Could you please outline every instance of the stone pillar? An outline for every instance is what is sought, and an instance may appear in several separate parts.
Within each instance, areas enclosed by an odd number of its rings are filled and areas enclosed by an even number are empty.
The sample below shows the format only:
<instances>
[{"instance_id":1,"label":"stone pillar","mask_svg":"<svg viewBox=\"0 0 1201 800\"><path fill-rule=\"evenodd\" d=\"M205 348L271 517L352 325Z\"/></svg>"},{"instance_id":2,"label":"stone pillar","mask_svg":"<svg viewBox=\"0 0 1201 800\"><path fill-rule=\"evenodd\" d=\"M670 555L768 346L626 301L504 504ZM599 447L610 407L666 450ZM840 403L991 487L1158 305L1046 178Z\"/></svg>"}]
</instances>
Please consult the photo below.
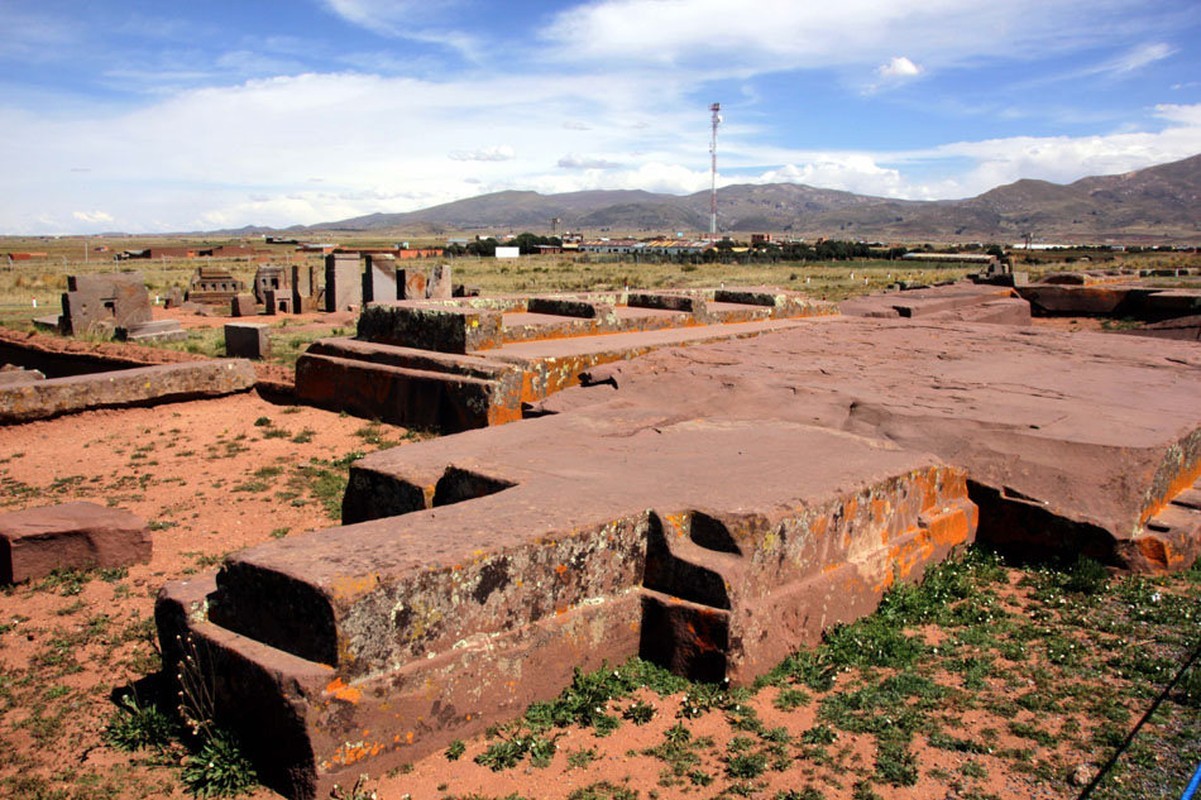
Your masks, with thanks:
<instances>
[{"instance_id":1,"label":"stone pillar","mask_svg":"<svg viewBox=\"0 0 1201 800\"><path fill-rule=\"evenodd\" d=\"M344 311L362 306L362 283L359 271L359 257L357 253L335 253L327 256L325 263L325 308L327 312Z\"/></svg>"},{"instance_id":2,"label":"stone pillar","mask_svg":"<svg viewBox=\"0 0 1201 800\"><path fill-rule=\"evenodd\" d=\"M368 254L366 258L365 270L363 276L363 302L385 303L393 302L399 299L398 288L398 275L404 275L403 271L398 271L394 260Z\"/></svg>"}]
</instances>

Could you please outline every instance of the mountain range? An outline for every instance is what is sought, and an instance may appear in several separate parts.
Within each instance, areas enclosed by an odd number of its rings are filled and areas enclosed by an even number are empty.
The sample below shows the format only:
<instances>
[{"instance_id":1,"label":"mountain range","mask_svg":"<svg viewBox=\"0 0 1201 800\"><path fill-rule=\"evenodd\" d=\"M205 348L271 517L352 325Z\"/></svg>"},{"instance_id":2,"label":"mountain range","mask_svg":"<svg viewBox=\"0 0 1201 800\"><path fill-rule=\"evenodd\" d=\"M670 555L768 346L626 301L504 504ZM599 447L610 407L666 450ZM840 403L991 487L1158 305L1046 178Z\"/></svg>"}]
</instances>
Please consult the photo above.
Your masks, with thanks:
<instances>
[{"instance_id":1,"label":"mountain range","mask_svg":"<svg viewBox=\"0 0 1201 800\"><path fill-rule=\"evenodd\" d=\"M1176 244L1201 242L1201 155L1120 175L1088 177L1066 185L1037 180L1020 180L966 200L912 201L862 195L795 184L730 185L717 191L718 229L724 233L745 234L763 232L795 237L898 241L953 241L1018 242L1028 234L1037 242ZM576 231L588 237L624 234L642 235L698 232L709 230L710 192L679 196L635 190L613 190L544 195L530 191L503 191L405 213L381 213L290 230L328 231L419 236L486 233Z\"/></svg>"}]
</instances>

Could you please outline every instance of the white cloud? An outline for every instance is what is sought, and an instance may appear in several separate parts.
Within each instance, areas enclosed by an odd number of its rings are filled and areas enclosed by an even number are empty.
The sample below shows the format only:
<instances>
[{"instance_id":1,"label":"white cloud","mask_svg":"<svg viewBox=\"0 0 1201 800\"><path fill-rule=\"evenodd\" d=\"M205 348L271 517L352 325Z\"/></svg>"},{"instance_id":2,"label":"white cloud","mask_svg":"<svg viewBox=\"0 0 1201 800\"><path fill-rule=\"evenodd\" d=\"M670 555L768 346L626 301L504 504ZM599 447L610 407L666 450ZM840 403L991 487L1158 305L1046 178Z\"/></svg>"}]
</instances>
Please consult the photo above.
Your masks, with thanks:
<instances>
[{"instance_id":1,"label":"white cloud","mask_svg":"<svg viewBox=\"0 0 1201 800\"><path fill-rule=\"evenodd\" d=\"M560 168L571 169L612 169L622 166L622 163L611 161L601 157L589 156L585 156L574 154L569 154L560 158L557 163Z\"/></svg>"},{"instance_id":2,"label":"white cloud","mask_svg":"<svg viewBox=\"0 0 1201 800\"><path fill-rule=\"evenodd\" d=\"M894 78L904 78L915 77L921 73L922 69L908 58L903 56L898 57L894 57L887 63L877 67L876 74L883 78L889 79Z\"/></svg>"},{"instance_id":3,"label":"white cloud","mask_svg":"<svg viewBox=\"0 0 1201 800\"><path fill-rule=\"evenodd\" d=\"M449 158L459 161L474 161L491 162L508 161L515 158L516 154L513 148L507 145L501 145L482 148L471 151L454 151L449 154Z\"/></svg>"},{"instance_id":4,"label":"white cloud","mask_svg":"<svg viewBox=\"0 0 1201 800\"><path fill-rule=\"evenodd\" d=\"M563 11L541 34L564 61L588 60L642 70L647 64L683 65L715 75L733 76L801 68L871 70L894 55L897 42L905 42L910 62L939 67L998 57L1041 57L1109 43L1118 28L1125 33L1153 23L1139 21L1146 16L1141 0L1009 0L1003 3L981 3L976 0L926 0L920 3L882 3L877 0L843 0L837 3L798 3L793 0L744 0L734 14L726 0L599 0Z\"/></svg>"},{"instance_id":5,"label":"white cloud","mask_svg":"<svg viewBox=\"0 0 1201 800\"><path fill-rule=\"evenodd\" d=\"M472 58L478 48L478 41L447 21L453 19L447 15L461 5L460 0L323 0L327 9L347 22L388 38L407 39L451 48L468 58Z\"/></svg>"},{"instance_id":6,"label":"white cloud","mask_svg":"<svg viewBox=\"0 0 1201 800\"><path fill-rule=\"evenodd\" d=\"M1169 58L1177 52L1175 48L1165 43L1151 43L1142 45L1124 54L1107 66L1106 70L1119 74L1133 72L1151 64Z\"/></svg>"},{"instance_id":7,"label":"white cloud","mask_svg":"<svg viewBox=\"0 0 1201 800\"><path fill-rule=\"evenodd\" d=\"M96 210L94 211L75 211L72 215L74 219L87 223L110 223L114 221L114 216L104 211Z\"/></svg>"}]
</instances>

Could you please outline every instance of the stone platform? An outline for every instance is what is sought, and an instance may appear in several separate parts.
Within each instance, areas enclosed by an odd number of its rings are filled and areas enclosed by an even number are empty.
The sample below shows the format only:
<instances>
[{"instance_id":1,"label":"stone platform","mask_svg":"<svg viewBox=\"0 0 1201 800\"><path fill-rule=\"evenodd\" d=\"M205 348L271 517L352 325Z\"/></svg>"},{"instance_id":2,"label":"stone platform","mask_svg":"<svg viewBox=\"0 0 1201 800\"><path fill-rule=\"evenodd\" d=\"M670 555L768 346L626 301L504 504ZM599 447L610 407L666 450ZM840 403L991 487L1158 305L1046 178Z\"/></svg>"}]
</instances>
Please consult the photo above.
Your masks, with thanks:
<instances>
[{"instance_id":1,"label":"stone platform","mask_svg":"<svg viewBox=\"0 0 1201 800\"><path fill-rule=\"evenodd\" d=\"M846 316L877 318L898 318L921 319L925 321L972 322L1027 326L1031 324L1031 305L1016 293L1013 288L960 282L952 285L883 293L848 299L839 304L840 312Z\"/></svg>"},{"instance_id":2,"label":"stone platform","mask_svg":"<svg viewBox=\"0 0 1201 800\"><path fill-rule=\"evenodd\" d=\"M1091 333L1072 333L960 323L840 318L816 321L758 342L742 341L652 353L637 361L600 367L583 376L595 389L570 391L544 401L543 412L569 412L598 403L641 406L669 404L681 416L721 413L744 419L782 419L849 431L934 453L946 462L966 469L981 511L981 538L1033 555L1037 551L1081 551L1113 565L1136 569L1174 569L1189 565L1201 547L1195 528L1161 530L1152 520L1201 475L1201 353L1194 344Z\"/></svg>"},{"instance_id":3,"label":"stone platform","mask_svg":"<svg viewBox=\"0 0 1201 800\"><path fill-rule=\"evenodd\" d=\"M465 298L452 301L408 301L367 307L359 319L357 337L319 340L296 363L296 392L301 401L410 427L452 432L521 420L524 408L558 390L577 383L579 373L600 364L632 358L661 347L685 345L771 332L795 319L836 313L836 306L795 293L763 288L746 288L664 293L593 293L532 297Z\"/></svg>"},{"instance_id":4,"label":"stone platform","mask_svg":"<svg viewBox=\"0 0 1201 800\"><path fill-rule=\"evenodd\" d=\"M508 392L536 401L537 418L374 453L353 465L343 507L344 526L290 537L231 555L216 575L165 586L155 612L169 670L190 638L216 684L218 718L243 733L266 781L292 797L320 797L336 781L406 762L517 715L531 702L551 697L569 682L573 667L593 668L637 653L694 677L748 682L829 626L870 612L893 580L910 580L975 536L1018 551L1084 553L1116 567L1149 571L1187 567L1201 550L1201 356L1194 344L953 321L943 315L969 306L952 306L923 317L782 319L728 324L753 336L689 340L702 326L505 343L503 319L470 326L476 310L450 317L451 343L477 336L495 343L481 352L417 351L420 358L356 341L367 361L435 375L444 362L470 366L487 410L489 369L508 376ZM543 359L549 382L564 375L557 394L534 386L534 371L504 369ZM601 340L626 355L553 369L577 349L581 359L594 358ZM632 358L624 336L663 337ZM409 323L384 316L382 339Z\"/></svg>"},{"instance_id":5,"label":"stone platform","mask_svg":"<svg viewBox=\"0 0 1201 800\"><path fill-rule=\"evenodd\" d=\"M977 520L962 471L886 442L791 422L707 417L684 419L662 409L604 410L536 419L375 454L356 466L346 500L347 515L365 521L302 535L235 554L215 577L166 586L156 612L168 661L181 655L175 637L190 633L217 679L221 720L244 732L266 780L292 797L325 796L331 783L363 770L387 769L520 714L530 702L552 698L570 681L573 667L595 668L639 653L693 677L745 684L829 626L869 613L894 580L914 580L956 546L971 541Z\"/></svg>"}]
</instances>

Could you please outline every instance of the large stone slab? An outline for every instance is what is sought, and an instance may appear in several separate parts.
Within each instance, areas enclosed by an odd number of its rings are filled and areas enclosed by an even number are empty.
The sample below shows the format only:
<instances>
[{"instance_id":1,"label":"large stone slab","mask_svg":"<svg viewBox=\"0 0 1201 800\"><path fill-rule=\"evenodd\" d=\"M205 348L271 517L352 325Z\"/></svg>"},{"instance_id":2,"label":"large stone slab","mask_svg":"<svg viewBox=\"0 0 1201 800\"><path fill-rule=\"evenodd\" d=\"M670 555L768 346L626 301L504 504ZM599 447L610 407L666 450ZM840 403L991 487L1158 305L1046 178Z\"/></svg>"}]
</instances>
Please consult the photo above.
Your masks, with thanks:
<instances>
[{"instance_id":1,"label":"large stone slab","mask_svg":"<svg viewBox=\"0 0 1201 800\"><path fill-rule=\"evenodd\" d=\"M246 359L178 363L56 378L16 386L0 387L0 424L18 423L98 408L144 405L220 396L253 388L256 379L253 367Z\"/></svg>"},{"instance_id":2,"label":"large stone slab","mask_svg":"<svg viewBox=\"0 0 1201 800\"><path fill-rule=\"evenodd\" d=\"M929 320L980 322L999 324L1030 325L1031 321L1030 305L1010 288L986 284L980 285L960 282L952 285L870 295L849 299L839 304L842 315L875 318L923 318Z\"/></svg>"},{"instance_id":3,"label":"large stone slab","mask_svg":"<svg viewBox=\"0 0 1201 800\"><path fill-rule=\"evenodd\" d=\"M86 502L74 502L0 514L0 584L40 579L56 570L73 569L116 568L150 561L152 547L151 536L145 522L130 512Z\"/></svg>"},{"instance_id":4,"label":"large stone slab","mask_svg":"<svg viewBox=\"0 0 1201 800\"><path fill-rule=\"evenodd\" d=\"M353 471L344 514L356 524L285 539L232 556L211 583L170 584L159 599L158 616L164 647L186 632L200 642L219 676L218 715L247 736L269 782L292 796L317 797L351 771L386 769L521 713L530 702L554 696L570 680L573 667L593 668L640 653L693 677L747 683L799 645L814 642L824 627L868 613L894 580L912 580L956 546L972 540L976 519L963 472L892 444L791 422L734 420L718 416L682 420L663 408L613 414L607 409L475 431L367 457ZM269 683L273 710L256 694Z\"/></svg>"},{"instance_id":5,"label":"large stone slab","mask_svg":"<svg viewBox=\"0 0 1201 800\"><path fill-rule=\"evenodd\" d=\"M584 377L600 387L553 396L542 405L546 411L566 411L587 403L671 404L681 416L721 413L755 419L769 416L855 432L930 451L967 470L982 511L981 538L1023 549L1081 551L1116 565L1142 570L1186 567L1198 554L1201 543L1191 534L1175 540L1154 530L1149 521L1201 475L1201 354L1193 344L1097 334L1026 330L1003 333L997 327L957 323L843 318L812 322L780 333L761 344L751 341L718 342L704 347L656 351L640 359L599 367Z\"/></svg>"}]
</instances>

